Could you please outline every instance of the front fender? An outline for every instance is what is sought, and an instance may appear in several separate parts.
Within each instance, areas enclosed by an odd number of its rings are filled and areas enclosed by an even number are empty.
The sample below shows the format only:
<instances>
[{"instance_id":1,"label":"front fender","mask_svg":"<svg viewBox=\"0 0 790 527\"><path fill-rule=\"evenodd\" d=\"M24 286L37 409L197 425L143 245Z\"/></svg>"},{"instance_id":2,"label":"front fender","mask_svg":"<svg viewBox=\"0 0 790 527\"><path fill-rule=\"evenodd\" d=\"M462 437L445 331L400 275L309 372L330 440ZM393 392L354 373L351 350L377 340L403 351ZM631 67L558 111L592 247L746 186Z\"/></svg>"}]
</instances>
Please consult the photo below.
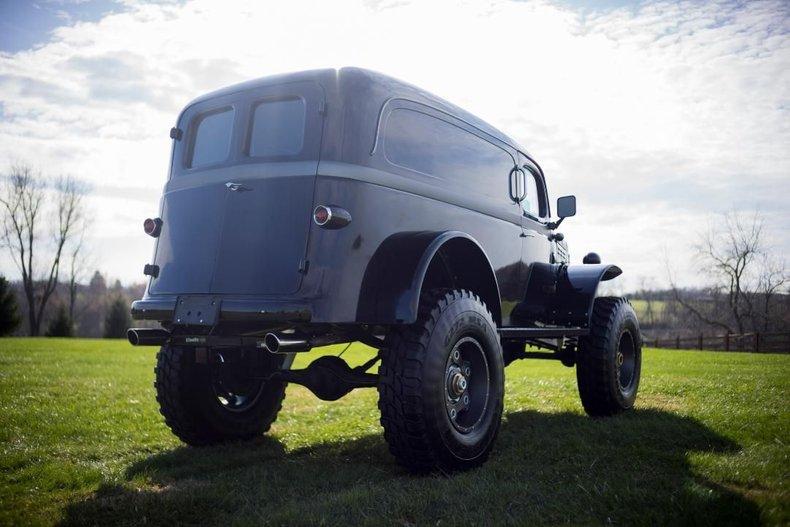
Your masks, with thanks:
<instances>
[{"instance_id":1,"label":"front fender","mask_svg":"<svg viewBox=\"0 0 790 527\"><path fill-rule=\"evenodd\" d=\"M530 270L525 299L514 311L512 317L518 326L529 327L536 325L551 325L573 327L589 327L594 299L600 282L612 279L620 275L623 271L614 264L591 264L577 265L533 263Z\"/></svg>"}]
</instances>

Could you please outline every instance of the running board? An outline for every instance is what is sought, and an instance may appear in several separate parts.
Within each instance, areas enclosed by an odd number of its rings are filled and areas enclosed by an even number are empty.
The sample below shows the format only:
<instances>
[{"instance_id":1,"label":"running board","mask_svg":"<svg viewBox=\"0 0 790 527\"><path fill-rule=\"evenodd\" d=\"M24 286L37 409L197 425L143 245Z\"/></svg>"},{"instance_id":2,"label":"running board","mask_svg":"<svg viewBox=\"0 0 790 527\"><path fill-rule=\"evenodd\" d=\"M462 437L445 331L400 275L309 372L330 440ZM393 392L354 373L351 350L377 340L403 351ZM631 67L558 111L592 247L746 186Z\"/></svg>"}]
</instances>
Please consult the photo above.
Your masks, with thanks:
<instances>
[{"instance_id":1,"label":"running board","mask_svg":"<svg viewBox=\"0 0 790 527\"><path fill-rule=\"evenodd\" d=\"M573 337L588 335L590 331L588 328L570 327L527 327L523 328L513 327L506 327L504 328L499 328L498 332L501 338L550 338Z\"/></svg>"}]
</instances>

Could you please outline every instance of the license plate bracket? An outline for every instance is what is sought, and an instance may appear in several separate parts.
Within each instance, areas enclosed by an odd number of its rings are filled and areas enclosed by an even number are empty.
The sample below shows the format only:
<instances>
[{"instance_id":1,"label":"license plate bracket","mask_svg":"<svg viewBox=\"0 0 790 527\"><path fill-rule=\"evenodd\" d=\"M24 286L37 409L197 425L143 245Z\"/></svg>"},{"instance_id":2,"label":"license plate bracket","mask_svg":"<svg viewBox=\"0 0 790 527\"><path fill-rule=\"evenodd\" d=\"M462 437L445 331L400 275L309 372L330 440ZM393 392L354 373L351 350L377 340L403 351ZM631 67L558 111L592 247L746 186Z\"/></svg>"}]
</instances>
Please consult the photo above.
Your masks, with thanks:
<instances>
[{"instance_id":1,"label":"license plate bracket","mask_svg":"<svg viewBox=\"0 0 790 527\"><path fill-rule=\"evenodd\" d=\"M173 323L179 325L212 327L216 325L219 319L220 301L217 297L197 296L180 296L177 301L175 311L174 309Z\"/></svg>"}]
</instances>

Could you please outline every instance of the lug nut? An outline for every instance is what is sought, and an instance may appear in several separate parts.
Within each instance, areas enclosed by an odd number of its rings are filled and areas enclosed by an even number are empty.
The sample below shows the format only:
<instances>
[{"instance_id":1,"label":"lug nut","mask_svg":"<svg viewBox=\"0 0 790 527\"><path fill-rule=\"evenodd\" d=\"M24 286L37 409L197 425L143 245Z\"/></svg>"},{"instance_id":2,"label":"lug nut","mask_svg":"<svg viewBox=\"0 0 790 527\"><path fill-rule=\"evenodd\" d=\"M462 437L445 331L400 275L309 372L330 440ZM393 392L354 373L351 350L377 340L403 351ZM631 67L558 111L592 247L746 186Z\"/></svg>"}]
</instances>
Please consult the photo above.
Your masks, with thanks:
<instances>
[{"instance_id":1,"label":"lug nut","mask_svg":"<svg viewBox=\"0 0 790 527\"><path fill-rule=\"evenodd\" d=\"M450 415L451 419L455 419L457 412L455 408L451 408L450 413Z\"/></svg>"},{"instance_id":2,"label":"lug nut","mask_svg":"<svg viewBox=\"0 0 790 527\"><path fill-rule=\"evenodd\" d=\"M453 351L453 359L457 361L460 357L460 353L457 349Z\"/></svg>"},{"instance_id":3,"label":"lug nut","mask_svg":"<svg viewBox=\"0 0 790 527\"><path fill-rule=\"evenodd\" d=\"M468 395L464 395L463 400L464 405L468 406L469 404L469 397Z\"/></svg>"}]
</instances>

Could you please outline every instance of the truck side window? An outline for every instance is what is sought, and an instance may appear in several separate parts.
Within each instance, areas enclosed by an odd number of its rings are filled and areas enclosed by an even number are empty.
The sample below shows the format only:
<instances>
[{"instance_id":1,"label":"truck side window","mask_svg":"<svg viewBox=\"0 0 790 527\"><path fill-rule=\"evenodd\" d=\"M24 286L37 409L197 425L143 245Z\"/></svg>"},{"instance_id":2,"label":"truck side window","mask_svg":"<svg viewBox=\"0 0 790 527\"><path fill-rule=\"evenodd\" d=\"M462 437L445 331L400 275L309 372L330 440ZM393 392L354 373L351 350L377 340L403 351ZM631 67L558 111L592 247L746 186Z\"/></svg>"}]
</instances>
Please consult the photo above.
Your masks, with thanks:
<instances>
[{"instance_id":1,"label":"truck side window","mask_svg":"<svg viewBox=\"0 0 790 527\"><path fill-rule=\"evenodd\" d=\"M205 113L196 117L192 125L194 130L192 137L188 167L195 168L216 164L225 161L228 157L232 134L234 118L234 108L225 108Z\"/></svg>"},{"instance_id":2,"label":"truck side window","mask_svg":"<svg viewBox=\"0 0 790 527\"><path fill-rule=\"evenodd\" d=\"M460 127L422 112L398 107L389 114L383 136L385 157L393 164L445 180L449 183L480 191L489 196L499 199L506 195L507 177L513 166L513 158L504 150L482 138Z\"/></svg>"},{"instance_id":3,"label":"truck side window","mask_svg":"<svg viewBox=\"0 0 790 527\"><path fill-rule=\"evenodd\" d=\"M525 170L526 190L526 197L521 203L523 211L527 214L538 219L542 216L540 203L538 186L535 175L529 170Z\"/></svg>"},{"instance_id":4,"label":"truck side window","mask_svg":"<svg viewBox=\"0 0 790 527\"><path fill-rule=\"evenodd\" d=\"M303 147L305 129L306 111L305 101L300 98L260 102L254 107L249 138L248 155L252 157L287 156L299 154Z\"/></svg>"}]
</instances>

